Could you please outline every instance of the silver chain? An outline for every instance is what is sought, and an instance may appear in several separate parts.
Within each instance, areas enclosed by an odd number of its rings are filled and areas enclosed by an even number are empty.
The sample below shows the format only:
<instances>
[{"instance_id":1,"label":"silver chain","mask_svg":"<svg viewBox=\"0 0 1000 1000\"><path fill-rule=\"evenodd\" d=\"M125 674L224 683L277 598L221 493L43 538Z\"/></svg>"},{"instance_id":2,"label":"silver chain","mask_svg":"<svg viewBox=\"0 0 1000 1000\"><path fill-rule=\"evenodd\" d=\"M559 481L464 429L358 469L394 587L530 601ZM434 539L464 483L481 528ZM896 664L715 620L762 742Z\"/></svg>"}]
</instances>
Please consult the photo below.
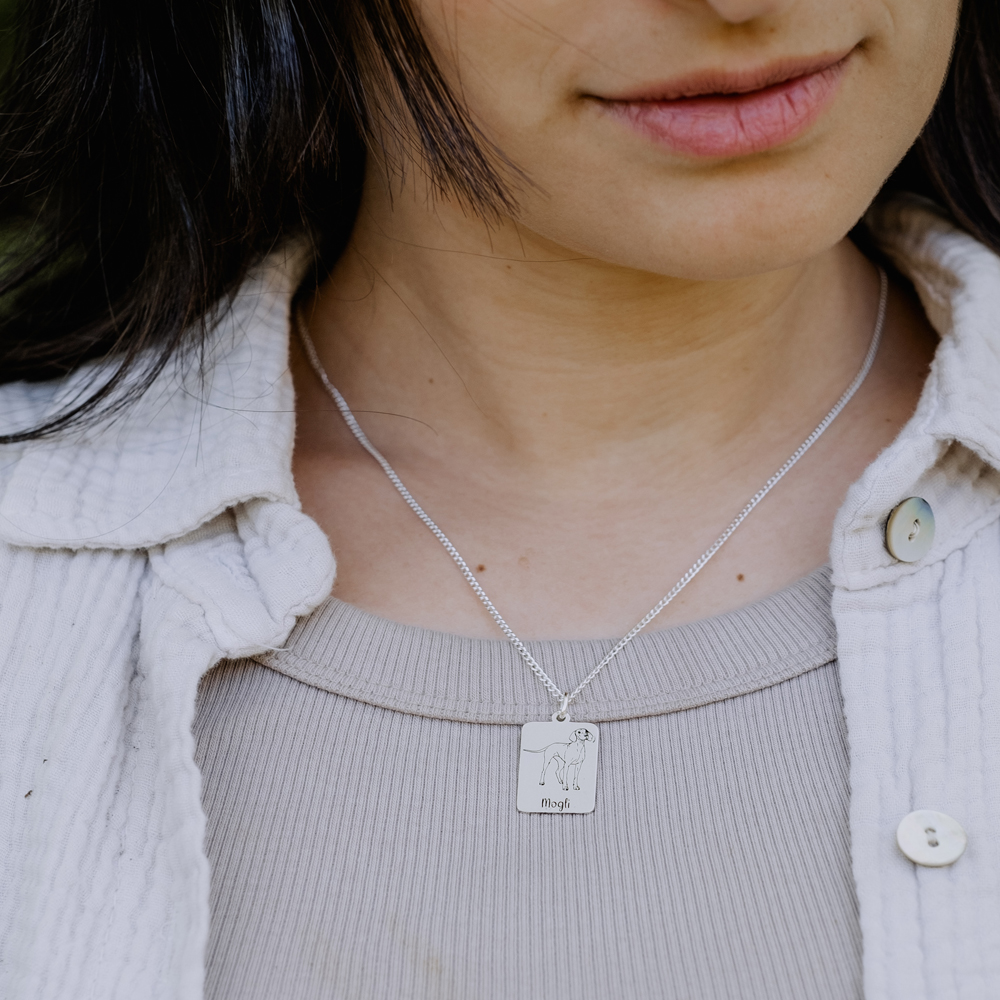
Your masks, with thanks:
<instances>
[{"instance_id":1,"label":"silver chain","mask_svg":"<svg viewBox=\"0 0 1000 1000\"><path fill-rule=\"evenodd\" d=\"M300 336L312 368L333 400L347 425L361 446L375 459L404 500L444 547L492 618L516 649L524 661L559 703L559 707L551 718L558 721L568 721L568 707L575 699L622 650L680 594L730 538L744 520L817 441L851 400L866 378L875 360L881 339L887 307L888 281L885 271L880 268L880 298L873 336L862 366L844 393L819 424L784 463L753 496L718 538L696 561L665 596L631 629L591 671L571 693L563 692L538 663L500 614L455 546L415 499L386 459L368 439L342 395L332 383L320 361L310 336L302 324L298 324Z\"/></svg>"}]
</instances>

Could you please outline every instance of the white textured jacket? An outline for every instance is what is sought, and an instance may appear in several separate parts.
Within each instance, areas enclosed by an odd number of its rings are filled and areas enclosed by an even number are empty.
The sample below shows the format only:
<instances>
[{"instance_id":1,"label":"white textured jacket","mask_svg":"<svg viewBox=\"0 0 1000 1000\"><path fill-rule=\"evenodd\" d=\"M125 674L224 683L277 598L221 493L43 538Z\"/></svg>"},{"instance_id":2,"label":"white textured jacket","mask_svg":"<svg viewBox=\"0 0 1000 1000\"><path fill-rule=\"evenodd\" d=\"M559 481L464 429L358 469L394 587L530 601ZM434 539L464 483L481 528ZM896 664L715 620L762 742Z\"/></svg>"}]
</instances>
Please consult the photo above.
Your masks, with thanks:
<instances>
[{"instance_id":1,"label":"white textured jacket","mask_svg":"<svg viewBox=\"0 0 1000 1000\"><path fill-rule=\"evenodd\" d=\"M219 658L251 655L282 644L294 622L329 594L336 566L323 532L300 511L292 477L293 391L286 364L292 264L272 261L245 287L213 341L207 380L174 366L125 417L81 434L0 450L0 997L4 1000L196 1000L202 993L209 878L191 726L198 680ZM840 670L849 732L853 863L863 932L865 996L870 1000L1000 999L1000 259L924 208L897 203L872 218L876 234L915 286L942 341L915 416L851 489L834 527L831 552ZM969 833L966 853L949 868L917 867L896 848L898 820L918 807L939 810L957 819ZM931 551L917 563L897 562L883 544L888 511L910 495L926 498L937 518ZM26 426L84 391L90 371L56 385L9 385L0 390L0 427Z\"/></svg>"}]
</instances>

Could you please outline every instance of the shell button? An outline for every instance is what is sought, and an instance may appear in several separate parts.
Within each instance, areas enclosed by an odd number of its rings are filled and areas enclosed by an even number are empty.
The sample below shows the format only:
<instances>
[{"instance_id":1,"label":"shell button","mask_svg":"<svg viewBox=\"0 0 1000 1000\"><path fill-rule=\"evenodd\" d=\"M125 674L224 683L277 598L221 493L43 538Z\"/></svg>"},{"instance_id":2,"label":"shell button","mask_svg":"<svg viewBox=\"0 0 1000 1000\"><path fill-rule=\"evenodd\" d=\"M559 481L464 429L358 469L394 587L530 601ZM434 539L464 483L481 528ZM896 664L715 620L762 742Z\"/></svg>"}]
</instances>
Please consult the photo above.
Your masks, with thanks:
<instances>
[{"instance_id":1,"label":"shell button","mask_svg":"<svg viewBox=\"0 0 1000 1000\"><path fill-rule=\"evenodd\" d=\"M929 867L945 867L955 862L966 851L967 835L961 825L950 816L933 810L917 810L907 815L900 821L896 833L897 844L904 855L918 865Z\"/></svg>"},{"instance_id":2,"label":"shell button","mask_svg":"<svg viewBox=\"0 0 1000 1000\"><path fill-rule=\"evenodd\" d=\"M929 551L933 542L935 533L935 518L931 507L924 499L917 497L910 497L899 504L892 510L886 526L885 539L886 548L893 557L904 562L916 562L923 558Z\"/></svg>"}]
</instances>

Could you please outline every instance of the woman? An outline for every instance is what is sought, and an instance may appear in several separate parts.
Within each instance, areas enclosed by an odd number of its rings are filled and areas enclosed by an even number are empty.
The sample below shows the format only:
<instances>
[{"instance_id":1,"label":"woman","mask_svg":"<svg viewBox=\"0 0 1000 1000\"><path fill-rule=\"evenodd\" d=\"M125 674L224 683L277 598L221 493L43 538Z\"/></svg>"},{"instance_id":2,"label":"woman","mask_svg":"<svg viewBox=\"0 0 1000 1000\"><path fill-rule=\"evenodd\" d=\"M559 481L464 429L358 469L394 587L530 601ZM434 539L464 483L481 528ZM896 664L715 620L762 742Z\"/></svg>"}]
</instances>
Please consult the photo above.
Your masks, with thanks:
<instances>
[{"instance_id":1,"label":"woman","mask_svg":"<svg viewBox=\"0 0 1000 1000\"><path fill-rule=\"evenodd\" d=\"M9 93L4 172L9 239L2 395L7 456L0 471L3 864L0 980L4 997L736 997L991 997L1000 994L999 619L1000 576L1000 200L996 197L1000 22L987 0L697 0L526 4L278 0L267 4L29 5Z\"/></svg>"}]
</instances>

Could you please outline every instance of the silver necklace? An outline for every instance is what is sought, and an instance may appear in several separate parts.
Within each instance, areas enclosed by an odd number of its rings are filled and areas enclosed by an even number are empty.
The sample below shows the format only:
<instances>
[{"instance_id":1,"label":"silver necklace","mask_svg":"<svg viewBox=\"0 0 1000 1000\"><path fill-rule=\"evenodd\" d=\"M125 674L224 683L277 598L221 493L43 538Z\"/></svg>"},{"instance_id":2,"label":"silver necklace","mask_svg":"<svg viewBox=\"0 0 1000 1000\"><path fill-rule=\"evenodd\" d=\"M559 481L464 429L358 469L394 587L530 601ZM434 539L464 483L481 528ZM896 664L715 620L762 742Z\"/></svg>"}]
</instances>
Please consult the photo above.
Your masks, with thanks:
<instances>
[{"instance_id":1,"label":"silver necklace","mask_svg":"<svg viewBox=\"0 0 1000 1000\"><path fill-rule=\"evenodd\" d=\"M486 610L526 663L559 704L549 722L528 722L522 725L517 807L521 812L584 813L593 811L596 800L598 729L594 723L572 723L568 710L571 703L624 648L680 594L736 531L753 510L813 446L855 395L872 368L881 340L887 306L888 278L880 267L880 295L876 321L870 345L858 373L831 410L785 462L751 498L723 532L658 603L609 651L571 692L564 692L549 676L502 617L453 543L417 502L386 459L368 439L341 393L330 381L304 325L296 324L309 362L357 441L376 461L407 504L444 547ZM560 792L545 792L546 782L555 780Z\"/></svg>"}]
</instances>

